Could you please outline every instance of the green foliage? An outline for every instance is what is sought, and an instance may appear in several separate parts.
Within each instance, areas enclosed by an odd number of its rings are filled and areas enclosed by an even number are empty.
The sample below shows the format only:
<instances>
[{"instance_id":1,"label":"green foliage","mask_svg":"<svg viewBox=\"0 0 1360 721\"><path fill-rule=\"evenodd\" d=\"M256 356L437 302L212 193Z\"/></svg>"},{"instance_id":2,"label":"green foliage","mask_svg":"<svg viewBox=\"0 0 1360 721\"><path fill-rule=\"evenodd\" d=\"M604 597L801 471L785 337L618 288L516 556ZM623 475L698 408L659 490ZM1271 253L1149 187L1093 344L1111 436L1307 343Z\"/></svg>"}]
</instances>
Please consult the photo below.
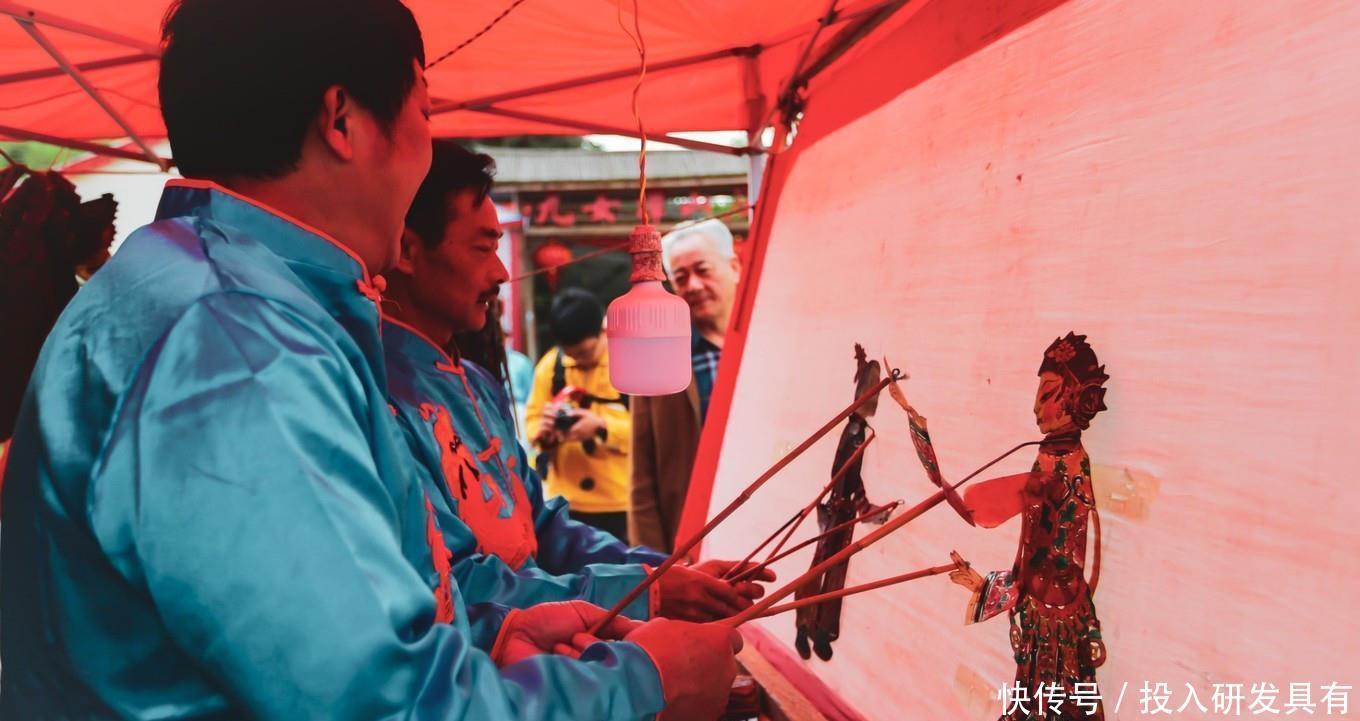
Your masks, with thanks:
<instances>
[{"instance_id":1,"label":"green foliage","mask_svg":"<svg viewBox=\"0 0 1360 721\"><path fill-rule=\"evenodd\" d=\"M59 157L68 157L74 152L60 147L37 142L0 142L0 151L16 162L38 170L45 170L52 166ZM10 162L0 155L0 168L9 166Z\"/></svg>"}]
</instances>

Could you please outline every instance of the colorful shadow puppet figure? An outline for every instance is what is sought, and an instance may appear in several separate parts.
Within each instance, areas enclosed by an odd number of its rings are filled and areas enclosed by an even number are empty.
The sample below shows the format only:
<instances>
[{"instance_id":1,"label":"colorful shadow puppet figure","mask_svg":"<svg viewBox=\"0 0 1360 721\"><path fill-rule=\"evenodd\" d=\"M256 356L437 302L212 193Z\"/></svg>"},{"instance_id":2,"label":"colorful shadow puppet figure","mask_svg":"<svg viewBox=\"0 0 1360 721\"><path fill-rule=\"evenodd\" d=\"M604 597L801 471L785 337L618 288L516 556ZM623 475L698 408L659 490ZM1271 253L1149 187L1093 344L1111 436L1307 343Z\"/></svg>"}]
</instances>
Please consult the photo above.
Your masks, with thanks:
<instances>
[{"instance_id":1,"label":"colorful shadow puppet figure","mask_svg":"<svg viewBox=\"0 0 1360 721\"><path fill-rule=\"evenodd\" d=\"M862 453L860 449L869 439L871 431L868 421L876 411L878 398L872 398L850 415L839 439L831 473L840 476L823 502L816 507L820 531L825 534L841 526L845 527L818 540L811 567L821 563L845 547L852 540L856 518L870 513L872 520L881 522L887 514L878 515L867 498L861 473ZM839 637L842 600L836 599L797 609L795 646L802 658L809 659L814 651L821 660L829 660L833 654L831 643ZM798 589L794 595L798 599L839 590L844 587L848 568L848 561L831 568L819 578ZM881 372L879 361L867 361L864 349L856 343L855 399L880 382Z\"/></svg>"},{"instance_id":2,"label":"colorful shadow puppet figure","mask_svg":"<svg viewBox=\"0 0 1360 721\"><path fill-rule=\"evenodd\" d=\"M1080 438L1096 414L1105 409L1103 386L1109 377L1084 336L1070 333L1050 344L1041 363L1034 412L1038 427L1045 437L1032 469L1027 473L993 479L969 488L960 500L956 494L949 501L970 524L993 528L1018 514L1022 516L1021 536L1012 568L982 576L953 554L961 569L950 574L952 581L973 591L966 622L978 623L1006 612L1011 620L1010 640L1017 666L1014 687L1025 689L1029 703L1006 703L1003 720L1104 719L1096 683L1096 669L1105 662L1106 652L1092 599L1099 577L1100 535L1090 462ZM918 451L933 481L940 483L925 422L894 388L893 397L907 409ZM1088 523L1094 529L1090 581L1085 577Z\"/></svg>"}]
</instances>

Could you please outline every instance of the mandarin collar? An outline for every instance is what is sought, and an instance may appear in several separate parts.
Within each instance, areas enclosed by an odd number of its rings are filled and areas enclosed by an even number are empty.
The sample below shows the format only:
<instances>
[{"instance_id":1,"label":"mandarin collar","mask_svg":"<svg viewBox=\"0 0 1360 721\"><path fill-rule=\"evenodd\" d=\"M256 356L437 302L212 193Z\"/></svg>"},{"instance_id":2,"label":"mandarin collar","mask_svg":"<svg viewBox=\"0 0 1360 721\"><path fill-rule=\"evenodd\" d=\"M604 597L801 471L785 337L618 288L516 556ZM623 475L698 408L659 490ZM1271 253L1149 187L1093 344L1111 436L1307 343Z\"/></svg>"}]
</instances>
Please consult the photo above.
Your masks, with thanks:
<instances>
[{"instance_id":1,"label":"mandarin collar","mask_svg":"<svg viewBox=\"0 0 1360 721\"><path fill-rule=\"evenodd\" d=\"M363 288L384 285L380 280L375 283L362 259L351 250L329 235L258 201L239 194L211 181L192 179L176 179L167 182L156 215L157 220L183 216L191 216L232 227L244 233L289 263L315 267L354 279Z\"/></svg>"}]
</instances>

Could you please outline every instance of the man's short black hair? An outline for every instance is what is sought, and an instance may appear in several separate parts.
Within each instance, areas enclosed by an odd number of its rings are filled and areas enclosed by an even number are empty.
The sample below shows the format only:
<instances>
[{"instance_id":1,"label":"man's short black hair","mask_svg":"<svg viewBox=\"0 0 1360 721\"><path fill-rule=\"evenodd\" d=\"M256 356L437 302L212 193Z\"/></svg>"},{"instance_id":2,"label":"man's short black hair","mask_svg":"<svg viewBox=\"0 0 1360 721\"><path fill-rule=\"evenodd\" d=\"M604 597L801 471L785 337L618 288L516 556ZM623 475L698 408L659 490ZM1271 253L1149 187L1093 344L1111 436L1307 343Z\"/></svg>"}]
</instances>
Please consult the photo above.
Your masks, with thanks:
<instances>
[{"instance_id":1,"label":"man's short black hair","mask_svg":"<svg viewBox=\"0 0 1360 721\"><path fill-rule=\"evenodd\" d=\"M281 176L296 168L307 128L319 112L325 90L337 84L389 130L416 83L413 62L425 63L422 37L413 16L399 0L174 0L162 25L163 52L159 80L160 104L175 160L184 176L214 178L246 177L265 178Z\"/></svg>"},{"instance_id":2,"label":"man's short black hair","mask_svg":"<svg viewBox=\"0 0 1360 721\"><path fill-rule=\"evenodd\" d=\"M471 152L455 141L437 138L433 143L431 168L419 189L406 216L406 225L418 235L427 248L436 246L444 236L444 229L450 218L450 198L456 193L469 190L474 193L473 208L486 200L490 192L496 169L495 162L489 155Z\"/></svg>"},{"instance_id":3,"label":"man's short black hair","mask_svg":"<svg viewBox=\"0 0 1360 721\"><path fill-rule=\"evenodd\" d=\"M600 334L603 326L604 310L599 301L588 291L578 288L569 288L558 293L552 302L549 314L549 325L559 345L566 346L575 344L587 338Z\"/></svg>"}]
</instances>

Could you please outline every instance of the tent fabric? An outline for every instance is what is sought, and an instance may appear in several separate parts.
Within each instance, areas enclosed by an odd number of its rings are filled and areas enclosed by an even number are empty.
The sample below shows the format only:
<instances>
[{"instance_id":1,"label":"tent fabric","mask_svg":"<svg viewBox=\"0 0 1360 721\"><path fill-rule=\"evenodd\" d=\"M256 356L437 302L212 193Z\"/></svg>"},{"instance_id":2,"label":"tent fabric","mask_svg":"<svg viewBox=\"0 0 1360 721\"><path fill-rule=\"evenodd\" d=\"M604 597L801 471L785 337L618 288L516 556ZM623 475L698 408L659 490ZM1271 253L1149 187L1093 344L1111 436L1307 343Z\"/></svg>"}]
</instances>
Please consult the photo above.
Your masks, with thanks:
<instances>
[{"instance_id":1,"label":"tent fabric","mask_svg":"<svg viewBox=\"0 0 1360 721\"><path fill-rule=\"evenodd\" d=\"M644 0L639 4L649 66L711 53L760 46L755 57L732 55L706 62L649 72L639 102L648 132L750 129L769 113L828 6L827 0ZM618 22L631 27L632 3L627 0L527 0L477 41L431 69L428 76L435 102L455 103L600 74L637 68L637 50ZM167 0L28 0L20 5L130 38L141 45L135 48L49 26L38 26L74 65L143 54L143 60L85 72L90 80L143 138L164 136L157 106L155 49ZM0 17L0 125L75 139L121 138L124 134L65 74L5 83L6 76L55 68L55 63L12 18ZM601 128L634 128L630 94L636 77L631 71L625 78L497 103L507 110L561 118ZM463 41L496 17L511 2L451 3L442 0L412 0L408 3L420 24L431 61ZM464 110L437 113L433 127L440 136L489 136L515 134L580 134L584 130ZM881 0L847 0L837 3L840 20L819 34L819 47L832 39L839 29L879 4ZM916 10L910 3L885 24L901 23Z\"/></svg>"},{"instance_id":2,"label":"tent fabric","mask_svg":"<svg viewBox=\"0 0 1360 721\"><path fill-rule=\"evenodd\" d=\"M1189 700L1188 684L1206 706L1218 683L1320 688L1360 656L1360 635L1317 633L1320 619L1346 618L1360 585L1358 485L1350 481L1360 388L1353 360L1360 351L1360 245L1355 244L1357 139L1360 5L1342 0L1304 0L1287 5L1216 0L1019 0L980 4L972 0L936 0L904 27L836 74L815 94L794 150L775 159L753 242L755 255L725 352L703 442L707 463L696 469L685 527L695 529L852 398L855 341L910 374L902 389L929 424L945 478L957 480L1010 446L1037 437L1032 410L1042 352L1069 329L1087 335L1109 374L1107 405L1082 438L1090 455L1104 538L1097 608L1109 657L1098 673L1108 719L1136 714L1144 684L1168 683L1173 710ZM847 599L833 661L801 661L868 719L995 719L1000 712L997 693L1016 673L1005 616L965 627L966 590L936 577ZM1015 558L1020 521L992 529L970 528L943 505L851 560L847 586L946 562L955 548L981 572L1006 569ZM707 555L740 558L821 488L831 472L834 440L824 439L772 480L708 538ZM870 500L918 502L935 490L917 461L903 413L884 399L873 422L879 438L865 454L863 475ZM884 78L879 53L934 70L921 77ZM792 613L754 622L788 646L794 638ZM1026 471L1035 455L1021 452L990 470L993 476ZM807 552L775 565L788 581L809 566ZM806 523L790 544L815 534Z\"/></svg>"},{"instance_id":3,"label":"tent fabric","mask_svg":"<svg viewBox=\"0 0 1360 721\"><path fill-rule=\"evenodd\" d=\"M1002 0L972 5L963 13L954 3L936 1L930 8L897 25L883 38L812 86L804 122L800 124L795 144L788 152L774 157L766 168L767 187L757 211L751 236L753 263L746 270L739 291L736 310L725 344L724 366L729 372L719 374L712 401L714 411L708 416L678 535L683 538L701 529L708 520L714 472L725 441L729 408L736 388L736 369L744 352L750 318L761 285L772 225L779 216L783 185L801 153L860 117L872 115L887 103L1022 27L1068 0ZM850 157L878 152L872 148L880 138L861 138L865 146ZM857 185L825 191L853 192ZM895 68L895 72L883 73L885 67Z\"/></svg>"}]
</instances>

